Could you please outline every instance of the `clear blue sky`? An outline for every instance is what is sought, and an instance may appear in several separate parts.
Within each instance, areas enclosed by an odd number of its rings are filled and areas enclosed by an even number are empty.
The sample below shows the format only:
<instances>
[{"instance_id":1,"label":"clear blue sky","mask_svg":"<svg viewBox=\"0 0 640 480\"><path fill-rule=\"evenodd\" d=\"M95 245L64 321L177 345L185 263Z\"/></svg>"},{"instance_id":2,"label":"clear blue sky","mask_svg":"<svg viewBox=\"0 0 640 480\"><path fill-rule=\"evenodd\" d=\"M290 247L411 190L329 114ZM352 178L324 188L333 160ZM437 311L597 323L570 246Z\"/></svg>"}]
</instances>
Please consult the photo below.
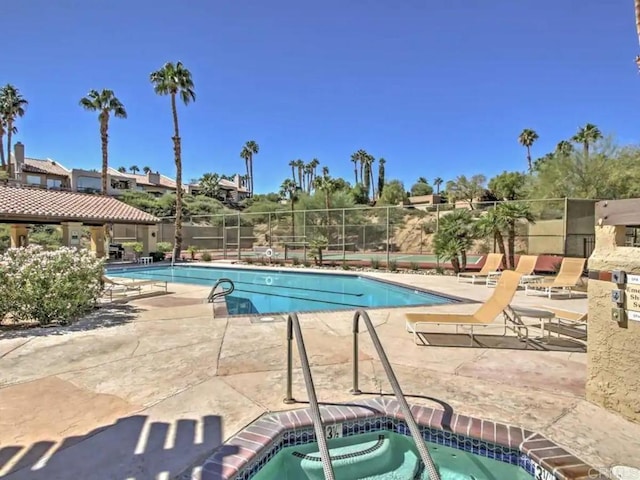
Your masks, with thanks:
<instances>
[{"instance_id":1,"label":"clear blue sky","mask_svg":"<svg viewBox=\"0 0 640 480\"><path fill-rule=\"evenodd\" d=\"M314 2L287 0L190 0L183 3L165 0L113 0L106 2L79 0L22 0L2 4L3 47L1 83L13 82L30 101L28 113L18 126L28 156L54 158L69 167L100 168L100 150L97 118L78 107L78 101L90 88L112 88L127 107L129 119L112 121L110 132L110 165L147 165L173 176L170 105L167 97L156 97L148 80L149 73L168 61L182 60L193 73L198 101L180 110L185 180L207 171L231 173L245 169L238 153L246 140L255 139L262 149L255 161L256 191L273 191L290 172L288 161L316 157L336 175L354 180L349 155L359 148L387 159L387 178L400 178L408 188L418 176L452 178L459 174L485 173L490 176L505 169L525 169L525 155L516 138L523 127L536 129L541 138L534 148L534 157L541 156L560 140L572 135L579 125L590 121L627 144L638 140L640 81L633 61L638 49L632 0L351 0Z\"/></svg>"}]
</instances>

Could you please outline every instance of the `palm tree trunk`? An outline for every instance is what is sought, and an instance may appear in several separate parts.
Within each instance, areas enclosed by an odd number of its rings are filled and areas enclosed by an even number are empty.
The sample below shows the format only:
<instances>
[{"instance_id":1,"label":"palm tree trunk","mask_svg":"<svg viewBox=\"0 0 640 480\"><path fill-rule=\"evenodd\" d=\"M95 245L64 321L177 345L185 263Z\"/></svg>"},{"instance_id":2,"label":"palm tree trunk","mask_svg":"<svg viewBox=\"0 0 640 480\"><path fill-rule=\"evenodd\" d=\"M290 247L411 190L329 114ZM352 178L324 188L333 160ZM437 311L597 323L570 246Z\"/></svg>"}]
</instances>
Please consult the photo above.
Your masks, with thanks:
<instances>
[{"instance_id":1,"label":"palm tree trunk","mask_svg":"<svg viewBox=\"0 0 640 480\"><path fill-rule=\"evenodd\" d=\"M360 162L360 178L363 184L364 182L364 177L363 172L364 168L364 164L361 160ZM367 193L368 195L368 192Z\"/></svg>"},{"instance_id":2,"label":"palm tree trunk","mask_svg":"<svg viewBox=\"0 0 640 480\"><path fill-rule=\"evenodd\" d=\"M296 180L294 166L291 167L292 171L292 179L294 183Z\"/></svg>"},{"instance_id":3,"label":"palm tree trunk","mask_svg":"<svg viewBox=\"0 0 640 480\"><path fill-rule=\"evenodd\" d=\"M589 155L589 142L585 141L583 145L584 159L585 163L588 159Z\"/></svg>"},{"instance_id":4,"label":"palm tree trunk","mask_svg":"<svg viewBox=\"0 0 640 480\"><path fill-rule=\"evenodd\" d=\"M176 205L175 230L173 256L174 261L179 259L182 248L182 175L181 152L181 146L175 94L171 93L171 103L174 128L174 135L173 139L174 145L174 157L176 169Z\"/></svg>"},{"instance_id":5,"label":"palm tree trunk","mask_svg":"<svg viewBox=\"0 0 640 480\"><path fill-rule=\"evenodd\" d=\"M1 168L6 166L4 149L2 145L3 143L2 144L4 137L4 130L1 121L0 122L0 164Z\"/></svg>"},{"instance_id":6,"label":"palm tree trunk","mask_svg":"<svg viewBox=\"0 0 640 480\"><path fill-rule=\"evenodd\" d=\"M467 265L467 255L466 250L463 249L460 253L461 260L459 269L460 268L462 271L466 271Z\"/></svg>"},{"instance_id":7,"label":"palm tree trunk","mask_svg":"<svg viewBox=\"0 0 640 480\"><path fill-rule=\"evenodd\" d=\"M291 212L292 232L292 239L295 243L296 238L295 233L295 224L294 205L294 200L292 195L290 195L291 208Z\"/></svg>"},{"instance_id":8,"label":"palm tree trunk","mask_svg":"<svg viewBox=\"0 0 640 480\"><path fill-rule=\"evenodd\" d=\"M508 230L508 248L509 268L514 269L515 267L515 238L516 234L515 229L515 221L510 220Z\"/></svg>"},{"instance_id":9,"label":"palm tree trunk","mask_svg":"<svg viewBox=\"0 0 640 480\"><path fill-rule=\"evenodd\" d=\"M12 131L13 127L11 119L8 119L6 124L7 128L7 153L6 160L7 158L7 163L10 163L11 155L11 147ZM16 172L11 170L11 165L8 165L8 171L10 175L12 174L15 179Z\"/></svg>"},{"instance_id":10,"label":"palm tree trunk","mask_svg":"<svg viewBox=\"0 0 640 480\"><path fill-rule=\"evenodd\" d=\"M508 268L507 261L507 256L506 249L503 236L501 232L500 231L496 231L494 235L495 237L496 244L498 245L499 252L503 255L502 260L502 269L505 270Z\"/></svg>"},{"instance_id":11,"label":"palm tree trunk","mask_svg":"<svg viewBox=\"0 0 640 480\"><path fill-rule=\"evenodd\" d=\"M355 185L358 183L358 172L357 163L354 163L354 166L355 182L354 186Z\"/></svg>"},{"instance_id":12,"label":"palm tree trunk","mask_svg":"<svg viewBox=\"0 0 640 480\"><path fill-rule=\"evenodd\" d=\"M375 190L376 192L374 178L373 168L370 167L370 179L372 195L372 200L375 200L376 196L375 195Z\"/></svg>"},{"instance_id":13,"label":"palm tree trunk","mask_svg":"<svg viewBox=\"0 0 640 480\"><path fill-rule=\"evenodd\" d=\"M304 189L304 187L302 175L302 170L300 166L298 166L298 184L301 189Z\"/></svg>"},{"instance_id":14,"label":"palm tree trunk","mask_svg":"<svg viewBox=\"0 0 640 480\"><path fill-rule=\"evenodd\" d=\"M451 258L450 262L452 266L452 268L455 274L457 274L461 271L460 269L460 265L459 260L457 256L455 256Z\"/></svg>"},{"instance_id":15,"label":"palm tree trunk","mask_svg":"<svg viewBox=\"0 0 640 480\"><path fill-rule=\"evenodd\" d=\"M253 155L254 154L250 153L249 158L249 165L250 171L249 173L250 177L249 182L250 180L250 188L251 196L253 196L254 188L253 166Z\"/></svg>"},{"instance_id":16,"label":"palm tree trunk","mask_svg":"<svg viewBox=\"0 0 640 480\"><path fill-rule=\"evenodd\" d=\"M530 151L530 146L527 145L527 154L528 170L530 174L532 171L532 161Z\"/></svg>"},{"instance_id":17,"label":"palm tree trunk","mask_svg":"<svg viewBox=\"0 0 640 480\"><path fill-rule=\"evenodd\" d=\"M107 195L108 193L107 177L108 169L108 116L101 113L100 124L101 145L102 161L102 189L102 195Z\"/></svg>"}]
</instances>

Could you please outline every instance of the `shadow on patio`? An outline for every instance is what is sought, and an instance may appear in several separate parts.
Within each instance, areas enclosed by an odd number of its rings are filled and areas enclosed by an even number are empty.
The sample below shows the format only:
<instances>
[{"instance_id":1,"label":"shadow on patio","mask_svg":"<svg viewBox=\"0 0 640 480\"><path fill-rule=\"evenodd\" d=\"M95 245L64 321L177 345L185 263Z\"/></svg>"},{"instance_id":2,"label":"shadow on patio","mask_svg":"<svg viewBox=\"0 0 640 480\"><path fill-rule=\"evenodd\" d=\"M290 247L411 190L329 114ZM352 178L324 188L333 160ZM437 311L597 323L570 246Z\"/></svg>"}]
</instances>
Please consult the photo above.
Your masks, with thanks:
<instances>
[{"instance_id":1,"label":"shadow on patio","mask_svg":"<svg viewBox=\"0 0 640 480\"><path fill-rule=\"evenodd\" d=\"M28 446L13 445L0 447L0 478L8 480L65 480L71 478L127 480L149 480L173 478L181 474L181 478L190 478L196 465L201 465L204 459L223 442L221 417L216 415L206 416L199 419L181 419L173 423L150 421L146 415L134 415L118 419L114 424L97 428L85 435L69 437L60 442L43 440ZM222 447L225 455L237 454L237 447ZM209 468L208 475L216 474Z\"/></svg>"}]
</instances>

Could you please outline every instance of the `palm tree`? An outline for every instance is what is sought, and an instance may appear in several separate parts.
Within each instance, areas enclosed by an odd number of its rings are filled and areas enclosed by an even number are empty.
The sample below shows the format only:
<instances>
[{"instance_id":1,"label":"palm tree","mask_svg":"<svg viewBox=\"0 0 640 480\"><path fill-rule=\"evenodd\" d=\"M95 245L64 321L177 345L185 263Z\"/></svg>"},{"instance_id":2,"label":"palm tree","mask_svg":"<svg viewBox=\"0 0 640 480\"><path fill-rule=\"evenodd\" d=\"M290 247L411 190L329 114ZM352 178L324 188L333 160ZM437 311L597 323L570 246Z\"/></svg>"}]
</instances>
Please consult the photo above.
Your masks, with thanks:
<instances>
[{"instance_id":1,"label":"palm tree","mask_svg":"<svg viewBox=\"0 0 640 480\"><path fill-rule=\"evenodd\" d=\"M137 165L133 165L129 167L129 171L133 173L133 174L137 174L140 170L138 166Z\"/></svg>"},{"instance_id":2,"label":"palm tree","mask_svg":"<svg viewBox=\"0 0 640 480\"><path fill-rule=\"evenodd\" d=\"M354 165L354 169L355 181L354 185L357 185L358 181L358 164L360 160L360 158L358 154L360 152L356 152L351 155L351 161Z\"/></svg>"},{"instance_id":3,"label":"palm tree","mask_svg":"<svg viewBox=\"0 0 640 480\"><path fill-rule=\"evenodd\" d=\"M433 182L435 187L436 187L436 195L439 195L440 193L440 187L444 182L442 178L438 177L436 177Z\"/></svg>"},{"instance_id":4,"label":"palm tree","mask_svg":"<svg viewBox=\"0 0 640 480\"><path fill-rule=\"evenodd\" d=\"M310 163L304 165L303 170L306 190L308 194L311 192L311 184L313 176L313 169Z\"/></svg>"},{"instance_id":5,"label":"palm tree","mask_svg":"<svg viewBox=\"0 0 640 480\"><path fill-rule=\"evenodd\" d=\"M211 198L217 199L219 195L220 191L220 184L219 186L220 178L217 173L205 173L198 181L200 188L202 194Z\"/></svg>"},{"instance_id":6,"label":"palm tree","mask_svg":"<svg viewBox=\"0 0 640 480\"><path fill-rule=\"evenodd\" d=\"M6 162L10 161L11 151L11 143L12 135L17 131L14 124L17 118L24 116L26 107L29 103L20 93L19 89L9 83L0 89L0 121L3 125L2 130L7 136L7 147ZM1 162L3 167L6 165L4 157ZM0 144L0 150L3 148Z\"/></svg>"},{"instance_id":7,"label":"palm tree","mask_svg":"<svg viewBox=\"0 0 640 480\"><path fill-rule=\"evenodd\" d=\"M312 189L313 183L317 175L317 168L320 164L319 160L317 158L313 158L309 164L311 168L310 189L311 187Z\"/></svg>"},{"instance_id":8,"label":"palm tree","mask_svg":"<svg viewBox=\"0 0 640 480\"><path fill-rule=\"evenodd\" d=\"M598 140L602 138L602 134L598 127L592 124L588 123L584 126L579 128L578 132L571 138L574 142L582 144L583 148L584 157L585 161L588 160L590 146Z\"/></svg>"},{"instance_id":9,"label":"palm tree","mask_svg":"<svg viewBox=\"0 0 640 480\"><path fill-rule=\"evenodd\" d=\"M484 237L491 236L500 253L503 255L502 262L502 266L503 270L508 268L506 247L504 240L504 233L508 227L504 217L497 212L496 208L491 208L476 222L476 226L479 236Z\"/></svg>"},{"instance_id":10,"label":"palm tree","mask_svg":"<svg viewBox=\"0 0 640 480\"><path fill-rule=\"evenodd\" d=\"M143 172L146 174L148 174L152 172L152 169L148 166L144 166L143 168Z\"/></svg>"},{"instance_id":11,"label":"palm tree","mask_svg":"<svg viewBox=\"0 0 640 480\"><path fill-rule=\"evenodd\" d=\"M251 140L246 142L241 151L240 156L241 158L245 159L247 169L248 181L248 188L251 196L254 190L253 165L253 156L259 153L259 145L255 141Z\"/></svg>"},{"instance_id":12,"label":"palm tree","mask_svg":"<svg viewBox=\"0 0 640 480\"><path fill-rule=\"evenodd\" d=\"M167 62L162 68L150 74L150 80L154 87L155 93L159 95L170 95L174 132L173 138L174 152L174 157L176 168L176 198L175 235L173 255L174 260L179 257L182 246L182 198L183 194L182 183L182 168L181 147L176 100L176 96L180 96L182 102L187 105L196 98L191 72L180 62L175 63Z\"/></svg>"},{"instance_id":13,"label":"palm tree","mask_svg":"<svg viewBox=\"0 0 640 480\"><path fill-rule=\"evenodd\" d=\"M566 140L561 140L556 146L555 153L562 156L566 156L572 153L574 148L571 142L570 142Z\"/></svg>"},{"instance_id":14,"label":"palm tree","mask_svg":"<svg viewBox=\"0 0 640 480\"><path fill-rule=\"evenodd\" d=\"M373 155L368 155L367 160L369 164L370 183L371 187L371 200L375 200L376 196L376 192L374 175L373 170L373 164L375 161L375 159Z\"/></svg>"},{"instance_id":15,"label":"palm tree","mask_svg":"<svg viewBox=\"0 0 640 480\"><path fill-rule=\"evenodd\" d=\"M528 205L520 202L501 202L495 208L495 213L500 219L501 224L506 225L507 239L507 245L509 261L509 268L515 268L515 241L517 232L516 229L518 222L524 220L530 223L534 223L535 219Z\"/></svg>"},{"instance_id":16,"label":"palm tree","mask_svg":"<svg viewBox=\"0 0 640 480\"><path fill-rule=\"evenodd\" d=\"M81 99L79 103L81 107L88 111L94 112L98 112L98 116L100 131L102 159L101 180L102 178L102 194L107 196L108 190L107 184L108 168L108 138L109 120L112 113L117 118L127 119L127 113L124 106L116 96L112 90L106 89L99 91L91 89L86 96Z\"/></svg>"},{"instance_id":17,"label":"palm tree","mask_svg":"<svg viewBox=\"0 0 640 480\"><path fill-rule=\"evenodd\" d=\"M527 159L529 172L532 173L533 167L530 150L532 146L539 137L535 131L531 129L524 129L521 133L518 138L519 143L527 149Z\"/></svg>"},{"instance_id":18,"label":"palm tree","mask_svg":"<svg viewBox=\"0 0 640 480\"><path fill-rule=\"evenodd\" d=\"M284 197L288 198L291 208L292 235L293 240L295 241L295 223L294 204L297 199L298 187L295 181L288 178L283 181L280 187L280 194Z\"/></svg>"},{"instance_id":19,"label":"palm tree","mask_svg":"<svg viewBox=\"0 0 640 480\"><path fill-rule=\"evenodd\" d=\"M386 161L384 158L380 158L379 160L378 175L378 195L381 196L384 188L385 180L385 165Z\"/></svg>"},{"instance_id":20,"label":"palm tree","mask_svg":"<svg viewBox=\"0 0 640 480\"><path fill-rule=\"evenodd\" d=\"M329 174L329 170L326 165L323 169L323 175L315 179L315 186L316 190L324 193L325 201L325 206L327 214L327 220L326 218L327 228L327 236L329 236L330 213L331 205L331 196L336 189L337 185L335 179L331 178Z\"/></svg>"},{"instance_id":21,"label":"palm tree","mask_svg":"<svg viewBox=\"0 0 640 480\"><path fill-rule=\"evenodd\" d=\"M0 167L4 168L6 165L5 158L5 154L3 144L4 133L5 133L7 127L4 118L0 115ZM12 134L16 134L18 130L15 126L12 129Z\"/></svg>"},{"instance_id":22,"label":"palm tree","mask_svg":"<svg viewBox=\"0 0 640 480\"><path fill-rule=\"evenodd\" d=\"M441 218L439 223L438 230L434 237L434 249L436 254L439 257L450 261L455 272L466 270L467 258L467 250L471 247L478 232L473 222L473 218L471 212L466 209L456 209Z\"/></svg>"},{"instance_id":23,"label":"palm tree","mask_svg":"<svg viewBox=\"0 0 640 480\"><path fill-rule=\"evenodd\" d=\"M118 172L122 173L126 173L127 169L125 168L127 167L121 166L117 168Z\"/></svg>"},{"instance_id":24,"label":"palm tree","mask_svg":"<svg viewBox=\"0 0 640 480\"><path fill-rule=\"evenodd\" d=\"M291 160L288 165L291 167L292 175L292 179L295 184L296 181L296 177L295 170L297 166L296 160Z\"/></svg>"},{"instance_id":25,"label":"palm tree","mask_svg":"<svg viewBox=\"0 0 640 480\"><path fill-rule=\"evenodd\" d=\"M300 159L295 160L295 165L297 169L298 178L298 182L297 183L300 188L304 190L303 174L304 162Z\"/></svg>"}]
</instances>

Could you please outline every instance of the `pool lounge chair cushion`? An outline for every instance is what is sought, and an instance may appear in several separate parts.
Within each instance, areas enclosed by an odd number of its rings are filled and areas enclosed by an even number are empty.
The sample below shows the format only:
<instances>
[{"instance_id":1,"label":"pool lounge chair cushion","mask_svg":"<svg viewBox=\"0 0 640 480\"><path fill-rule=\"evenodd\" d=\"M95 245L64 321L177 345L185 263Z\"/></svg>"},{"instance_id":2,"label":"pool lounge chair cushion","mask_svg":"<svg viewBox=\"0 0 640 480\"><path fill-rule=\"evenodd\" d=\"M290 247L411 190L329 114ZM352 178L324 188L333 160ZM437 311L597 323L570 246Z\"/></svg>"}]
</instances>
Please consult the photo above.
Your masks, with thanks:
<instances>
[{"instance_id":1,"label":"pool lounge chair cushion","mask_svg":"<svg viewBox=\"0 0 640 480\"><path fill-rule=\"evenodd\" d=\"M480 271L476 272L462 272L457 275L458 283L462 279L471 279L471 283L475 283L476 278L484 278L496 271L500 269L503 259L503 254L491 253L487 257L483 266Z\"/></svg>"},{"instance_id":2,"label":"pool lounge chair cushion","mask_svg":"<svg viewBox=\"0 0 640 480\"><path fill-rule=\"evenodd\" d=\"M541 293L549 298L555 293L561 293L568 292L570 298L572 294L572 289L576 287L581 281L586 261L584 258L564 258L557 275L553 278L539 282L529 283L525 285L525 295L536 294Z\"/></svg>"}]
</instances>

